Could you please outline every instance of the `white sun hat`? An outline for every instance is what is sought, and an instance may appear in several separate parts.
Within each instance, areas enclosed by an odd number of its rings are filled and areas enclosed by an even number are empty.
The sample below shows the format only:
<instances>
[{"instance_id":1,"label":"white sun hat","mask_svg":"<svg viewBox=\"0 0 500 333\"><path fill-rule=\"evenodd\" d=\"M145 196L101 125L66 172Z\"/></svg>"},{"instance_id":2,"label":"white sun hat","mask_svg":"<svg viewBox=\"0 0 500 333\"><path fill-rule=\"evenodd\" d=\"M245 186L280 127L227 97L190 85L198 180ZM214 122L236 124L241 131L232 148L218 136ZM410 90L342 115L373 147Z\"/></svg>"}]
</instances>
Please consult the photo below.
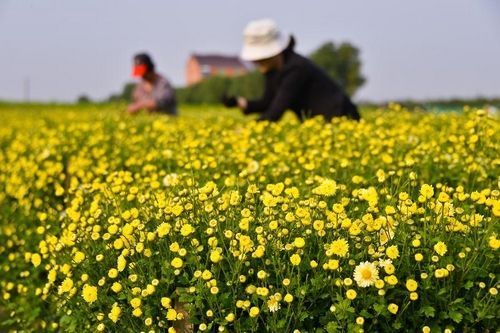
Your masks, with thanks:
<instances>
[{"instance_id":1,"label":"white sun hat","mask_svg":"<svg viewBox=\"0 0 500 333\"><path fill-rule=\"evenodd\" d=\"M271 19L263 19L252 21L245 27L243 35L244 39L243 47L240 56L244 61L255 61L269 58L277 55L283 51L287 47L288 41L283 36L279 30L277 24Z\"/></svg>"}]
</instances>

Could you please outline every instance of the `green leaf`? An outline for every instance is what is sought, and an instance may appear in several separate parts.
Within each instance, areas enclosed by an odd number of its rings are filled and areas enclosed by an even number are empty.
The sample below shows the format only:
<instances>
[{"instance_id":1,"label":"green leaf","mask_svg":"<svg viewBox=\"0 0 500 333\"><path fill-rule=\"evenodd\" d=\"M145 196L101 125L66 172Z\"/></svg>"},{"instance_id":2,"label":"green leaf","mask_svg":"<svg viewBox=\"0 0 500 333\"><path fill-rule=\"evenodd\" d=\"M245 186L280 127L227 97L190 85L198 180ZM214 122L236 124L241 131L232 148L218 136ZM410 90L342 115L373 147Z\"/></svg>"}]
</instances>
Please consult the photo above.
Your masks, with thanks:
<instances>
[{"instance_id":1,"label":"green leaf","mask_svg":"<svg viewBox=\"0 0 500 333\"><path fill-rule=\"evenodd\" d=\"M300 314L299 319L300 323L301 322L305 320L309 315L309 312L305 311L304 311Z\"/></svg>"},{"instance_id":2,"label":"green leaf","mask_svg":"<svg viewBox=\"0 0 500 333\"><path fill-rule=\"evenodd\" d=\"M394 323L393 323L392 327L396 330L400 330L403 326L401 322L396 322Z\"/></svg>"},{"instance_id":3,"label":"green leaf","mask_svg":"<svg viewBox=\"0 0 500 333\"><path fill-rule=\"evenodd\" d=\"M370 318L373 316L366 310L362 310L360 313L360 315L364 317L365 318Z\"/></svg>"},{"instance_id":4,"label":"green leaf","mask_svg":"<svg viewBox=\"0 0 500 333\"><path fill-rule=\"evenodd\" d=\"M277 324L277 328L284 328L286 325L287 321L284 319L280 319L282 320L279 320Z\"/></svg>"},{"instance_id":5,"label":"green leaf","mask_svg":"<svg viewBox=\"0 0 500 333\"><path fill-rule=\"evenodd\" d=\"M448 290L445 288L441 288L438 292L438 296L440 296L448 293Z\"/></svg>"},{"instance_id":6,"label":"green leaf","mask_svg":"<svg viewBox=\"0 0 500 333\"><path fill-rule=\"evenodd\" d=\"M425 306L421 308L420 312L424 314L427 317L434 317L435 315L435 309L431 306Z\"/></svg>"},{"instance_id":7,"label":"green leaf","mask_svg":"<svg viewBox=\"0 0 500 333\"><path fill-rule=\"evenodd\" d=\"M373 307L377 314L379 315L385 312L386 308L387 307L383 304L379 304L377 303L373 305Z\"/></svg>"},{"instance_id":8,"label":"green leaf","mask_svg":"<svg viewBox=\"0 0 500 333\"><path fill-rule=\"evenodd\" d=\"M338 325L334 322L329 322L326 326L326 331L329 333L336 333L340 330L339 329Z\"/></svg>"},{"instance_id":9,"label":"green leaf","mask_svg":"<svg viewBox=\"0 0 500 333\"><path fill-rule=\"evenodd\" d=\"M472 288L474 285L473 281L467 281L464 286L464 289L468 290Z\"/></svg>"},{"instance_id":10,"label":"green leaf","mask_svg":"<svg viewBox=\"0 0 500 333\"><path fill-rule=\"evenodd\" d=\"M451 319L457 323L460 323L462 320L463 316L460 312L456 311L450 311L449 310L448 315Z\"/></svg>"}]
</instances>

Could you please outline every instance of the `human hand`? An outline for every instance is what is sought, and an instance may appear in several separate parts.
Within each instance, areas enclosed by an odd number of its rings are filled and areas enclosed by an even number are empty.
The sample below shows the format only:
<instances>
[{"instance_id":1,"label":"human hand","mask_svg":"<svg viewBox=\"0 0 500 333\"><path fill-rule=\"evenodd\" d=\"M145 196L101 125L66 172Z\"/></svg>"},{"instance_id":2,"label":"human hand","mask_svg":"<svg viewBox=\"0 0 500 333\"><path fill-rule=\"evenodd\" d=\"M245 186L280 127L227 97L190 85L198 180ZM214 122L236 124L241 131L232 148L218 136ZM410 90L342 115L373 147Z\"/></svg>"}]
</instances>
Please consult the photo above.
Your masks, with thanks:
<instances>
[{"instance_id":1,"label":"human hand","mask_svg":"<svg viewBox=\"0 0 500 333\"><path fill-rule=\"evenodd\" d=\"M140 109L140 105L139 107L138 103L134 103L130 104L127 108L127 112L128 114L132 114L137 113Z\"/></svg>"},{"instance_id":2,"label":"human hand","mask_svg":"<svg viewBox=\"0 0 500 333\"><path fill-rule=\"evenodd\" d=\"M234 107L238 106L238 102L236 97L235 96L231 96L223 95L220 100L222 104L226 107L231 108L229 107Z\"/></svg>"}]
</instances>

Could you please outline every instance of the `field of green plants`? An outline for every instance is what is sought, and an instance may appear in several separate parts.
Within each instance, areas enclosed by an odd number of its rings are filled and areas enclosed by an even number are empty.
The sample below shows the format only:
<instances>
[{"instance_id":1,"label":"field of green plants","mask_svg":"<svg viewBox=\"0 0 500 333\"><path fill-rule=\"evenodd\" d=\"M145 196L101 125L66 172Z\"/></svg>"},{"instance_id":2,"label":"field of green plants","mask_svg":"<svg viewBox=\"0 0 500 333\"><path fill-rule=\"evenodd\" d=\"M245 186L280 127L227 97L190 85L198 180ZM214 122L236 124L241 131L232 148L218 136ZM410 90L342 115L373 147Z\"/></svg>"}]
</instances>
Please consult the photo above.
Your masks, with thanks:
<instances>
[{"instance_id":1,"label":"field of green plants","mask_svg":"<svg viewBox=\"0 0 500 333\"><path fill-rule=\"evenodd\" d=\"M464 108L464 112L436 114L403 109L396 104L380 110L363 110L361 123L338 118L327 124L317 118L300 123L290 115L278 123L256 122L231 111L210 107L181 107L181 117L150 115L127 116L120 105L79 106L2 105L0 115L0 332L326 332L498 332L500 313L499 299L500 195L500 120L482 110Z\"/></svg>"}]
</instances>

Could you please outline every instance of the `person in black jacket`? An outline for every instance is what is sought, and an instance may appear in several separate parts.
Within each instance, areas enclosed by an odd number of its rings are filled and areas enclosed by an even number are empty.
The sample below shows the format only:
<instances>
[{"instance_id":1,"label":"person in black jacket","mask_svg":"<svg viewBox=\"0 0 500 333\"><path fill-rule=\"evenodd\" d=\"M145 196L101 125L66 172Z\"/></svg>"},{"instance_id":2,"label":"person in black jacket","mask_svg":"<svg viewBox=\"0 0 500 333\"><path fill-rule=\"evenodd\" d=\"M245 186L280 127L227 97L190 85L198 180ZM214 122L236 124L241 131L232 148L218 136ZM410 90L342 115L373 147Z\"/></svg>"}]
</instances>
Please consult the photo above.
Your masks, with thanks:
<instances>
[{"instance_id":1,"label":"person in black jacket","mask_svg":"<svg viewBox=\"0 0 500 333\"><path fill-rule=\"evenodd\" d=\"M295 41L292 35L287 41L281 35L274 21L267 19L250 22L244 30L244 44L241 54L241 58L246 61L252 61L265 77L265 89L261 99L250 101L242 97L234 97L223 96L222 103L227 107L239 107L245 114L260 113L259 120L278 121L286 110L292 110L301 120L316 116L321 115L328 121L333 117L340 117L344 116L352 119L359 120L360 116L356 107L338 84L333 81L327 74L308 59L294 52Z\"/></svg>"}]
</instances>

